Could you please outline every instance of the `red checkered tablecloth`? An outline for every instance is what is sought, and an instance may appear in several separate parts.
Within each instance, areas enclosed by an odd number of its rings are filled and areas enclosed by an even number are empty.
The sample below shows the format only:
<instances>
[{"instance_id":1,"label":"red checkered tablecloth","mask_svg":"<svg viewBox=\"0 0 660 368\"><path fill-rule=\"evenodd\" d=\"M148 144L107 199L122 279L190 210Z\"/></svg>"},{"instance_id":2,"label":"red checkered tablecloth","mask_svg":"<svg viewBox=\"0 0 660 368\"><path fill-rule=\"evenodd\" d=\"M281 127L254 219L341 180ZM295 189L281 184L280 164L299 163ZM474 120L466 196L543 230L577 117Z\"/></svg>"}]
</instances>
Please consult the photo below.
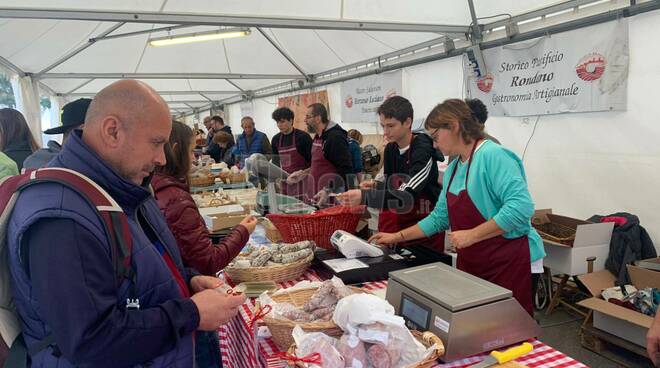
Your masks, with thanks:
<instances>
[{"instance_id":1,"label":"red checkered tablecloth","mask_svg":"<svg viewBox=\"0 0 660 368\"><path fill-rule=\"evenodd\" d=\"M278 368L286 368L287 364L276 356L280 351L270 338L257 337L258 355L254 351L254 340L248 326L254 315L255 299L251 299L239 309L239 314L227 324L221 327L218 331L220 338L220 344L223 366L225 368L253 368L257 367ZM530 368L544 367L551 368L583 368L587 366L538 341L531 341L534 346L534 350L515 361ZM436 365L435 368L461 368L468 367L481 361L486 355L480 355L449 363ZM313 271L309 271L299 279L279 284L285 288L290 287L299 281L306 280L317 281L322 279ZM369 290L383 289L387 286L387 282L369 282L362 287Z\"/></svg>"}]
</instances>

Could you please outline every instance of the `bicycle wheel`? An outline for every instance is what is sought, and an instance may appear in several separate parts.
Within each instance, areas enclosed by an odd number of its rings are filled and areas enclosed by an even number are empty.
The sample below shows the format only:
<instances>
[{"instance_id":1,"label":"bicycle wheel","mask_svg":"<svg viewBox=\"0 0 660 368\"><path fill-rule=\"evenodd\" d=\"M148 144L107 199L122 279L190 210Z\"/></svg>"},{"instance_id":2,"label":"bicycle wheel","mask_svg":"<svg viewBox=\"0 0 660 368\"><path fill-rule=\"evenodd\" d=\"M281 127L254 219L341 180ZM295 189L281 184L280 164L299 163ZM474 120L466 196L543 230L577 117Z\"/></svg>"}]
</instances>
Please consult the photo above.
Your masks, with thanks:
<instances>
[{"instance_id":1,"label":"bicycle wheel","mask_svg":"<svg viewBox=\"0 0 660 368\"><path fill-rule=\"evenodd\" d=\"M537 291L534 297L534 305L537 310L542 310L548 305L549 301L549 291L545 274L538 278L537 287Z\"/></svg>"}]
</instances>

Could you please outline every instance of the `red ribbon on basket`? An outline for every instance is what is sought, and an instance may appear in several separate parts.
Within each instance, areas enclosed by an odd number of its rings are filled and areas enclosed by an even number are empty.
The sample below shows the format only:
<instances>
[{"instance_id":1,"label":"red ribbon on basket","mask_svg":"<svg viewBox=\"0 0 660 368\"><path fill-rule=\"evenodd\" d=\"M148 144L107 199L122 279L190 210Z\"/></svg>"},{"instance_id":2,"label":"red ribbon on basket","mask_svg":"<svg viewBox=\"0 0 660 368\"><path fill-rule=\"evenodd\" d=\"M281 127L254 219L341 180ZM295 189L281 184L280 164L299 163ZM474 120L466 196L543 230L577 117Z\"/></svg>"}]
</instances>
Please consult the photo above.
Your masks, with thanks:
<instances>
[{"instance_id":1,"label":"red ribbon on basket","mask_svg":"<svg viewBox=\"0 0 660 368\"><path fill-rule=\"evenodd\" d=\"M253 331L253 326L254 328L255 323L262 319L269 313L273 310L272 309L271 305L266 305L258 310L249 321L248 326L251 331Z\"/></svg>"},{"instance_id":2,"label":"red ribbon on basket","mask_svg":"<svg viewBox=\"0 0 660 368\"><path fill-rule=\"evenodd\" d=\"M314 353L300 358L294 355L284 352L279 352L274 355L278 358L289 361L296 362L309 363L318 365L322 365L322 356L318 353Z\"/></svg>"}]
</instances>

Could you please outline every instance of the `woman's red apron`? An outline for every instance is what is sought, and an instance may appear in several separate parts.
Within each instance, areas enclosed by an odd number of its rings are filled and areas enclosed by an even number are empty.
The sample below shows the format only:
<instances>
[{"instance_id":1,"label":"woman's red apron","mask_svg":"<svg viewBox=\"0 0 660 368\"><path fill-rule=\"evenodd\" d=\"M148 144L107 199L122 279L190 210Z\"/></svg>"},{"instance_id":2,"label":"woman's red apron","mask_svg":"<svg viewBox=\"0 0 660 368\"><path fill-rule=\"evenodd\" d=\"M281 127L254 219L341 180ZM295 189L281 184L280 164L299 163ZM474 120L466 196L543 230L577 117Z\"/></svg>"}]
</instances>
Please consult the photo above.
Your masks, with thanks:
<instances>
[{"instance_id":1,"label":"woman's red apron","mask_svg":"<svg viewBox=\"0 0 660 368\"><path fill-rule=\"evenodd\" d=\"M296 142L296 128L292 132L292 143L287 146L282 146L284 134L280 134L278 149L280 163L280 167L285 171L290 174L296 171L306 169L308 166L307 162L303 156L297 151ZM282 193L288 195L293 196L298 198L302 197L305 192L304 185L306 184L302 181L297 183L289 184L283 181L282 184Z\"/></svg>"},{"instance_id":2,"label":"woman's red apron","mask_svg":"<svg viewBox=\"0 0 660 368\"><path fill-rule=\"evenodd\" d=\"M331 180L335 180L339 177L336 169L334 165L324 157L323 146L323 141L318 134L313 141L311 153L311 165L310 174L307 179L308 191L307 193L310 200L322 189L328 186Z\"/></svg>"},{"instance_id":3,"label":"woman's red apron","mask_svg":"<svg viewBox=\"0 0 660 368\"><path fill-rule=\"evenodd\" d=\"M531 288L531 272L529 242L527 236L511 239L507 239L500 235L474 244L466 248L458 249L457 268L461 270L496 284L512 291L514 297L529 314L533 316ZM469 196L467 189L468 179L472 158L478 142L474 143L469 161L466 175L465 188L457 195L452 194L449 190L453 181L458 164L454 168L446 191L449 220L452 231L469 230L474 228L487 221L481 214Z\"/></svg>"},{"instance_id":4,"label":"woman's red apron","mask_svg":"<svg viewBox=\"0 0 660 368\"><path fill-rule=\"evenodd\" d=\"M422 192L416 197L410 210L405 212L398 212L393 209L384 209L380 211L378 222L378 232L394 233L398 232L416 224L429 215L433 210L435 203L426 193ZM419 245L426 245L439 252L444 252L444 243L445 233L441 232L429 238L425 238L399 243L400 246L407 247ZM404 182L403 177L398 174L392 174L388 179L387 187L392 188L399 188ZM412 148L409 148L407 154L407 165L411 165L411 152Z\"/></svg>"}]
</instances>

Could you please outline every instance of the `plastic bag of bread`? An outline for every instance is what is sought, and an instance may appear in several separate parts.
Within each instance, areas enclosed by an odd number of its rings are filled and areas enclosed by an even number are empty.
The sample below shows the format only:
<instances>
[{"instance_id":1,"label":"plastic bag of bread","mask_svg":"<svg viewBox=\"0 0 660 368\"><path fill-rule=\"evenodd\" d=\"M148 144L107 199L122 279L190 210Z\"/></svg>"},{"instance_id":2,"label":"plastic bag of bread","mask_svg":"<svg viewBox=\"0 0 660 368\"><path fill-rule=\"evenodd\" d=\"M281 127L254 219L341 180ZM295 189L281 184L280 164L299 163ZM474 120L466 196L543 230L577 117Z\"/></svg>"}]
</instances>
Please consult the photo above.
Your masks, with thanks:
<instances>
[{"instance_id":1,"label":"plastic bag of bread","mask_svg":"<svg viewBox=\"0 0 660 368\"><path fill-rule=\"evenodd\" d=\"M296 325L292 332L292 336L296 344L296 356L301 357L305 357L317 353L321 355L321 365L308 363L308 367L313 368L345 368L344 360L335 347L336 339L319 332L306 333L300 326Z\"/></svg>"},{"instance_id":2,"label":"plastic bag of bread","mask_svg":"<svg viewBox=\"0 0 660 368\"><path fill-rule=\"evenodd\" d=\"M337 344L337 349L344 359L346 368L367 368L367 354L365 345L357 336L346 334L344 334L339 340Z\"/></svg>"}]
</instances>

